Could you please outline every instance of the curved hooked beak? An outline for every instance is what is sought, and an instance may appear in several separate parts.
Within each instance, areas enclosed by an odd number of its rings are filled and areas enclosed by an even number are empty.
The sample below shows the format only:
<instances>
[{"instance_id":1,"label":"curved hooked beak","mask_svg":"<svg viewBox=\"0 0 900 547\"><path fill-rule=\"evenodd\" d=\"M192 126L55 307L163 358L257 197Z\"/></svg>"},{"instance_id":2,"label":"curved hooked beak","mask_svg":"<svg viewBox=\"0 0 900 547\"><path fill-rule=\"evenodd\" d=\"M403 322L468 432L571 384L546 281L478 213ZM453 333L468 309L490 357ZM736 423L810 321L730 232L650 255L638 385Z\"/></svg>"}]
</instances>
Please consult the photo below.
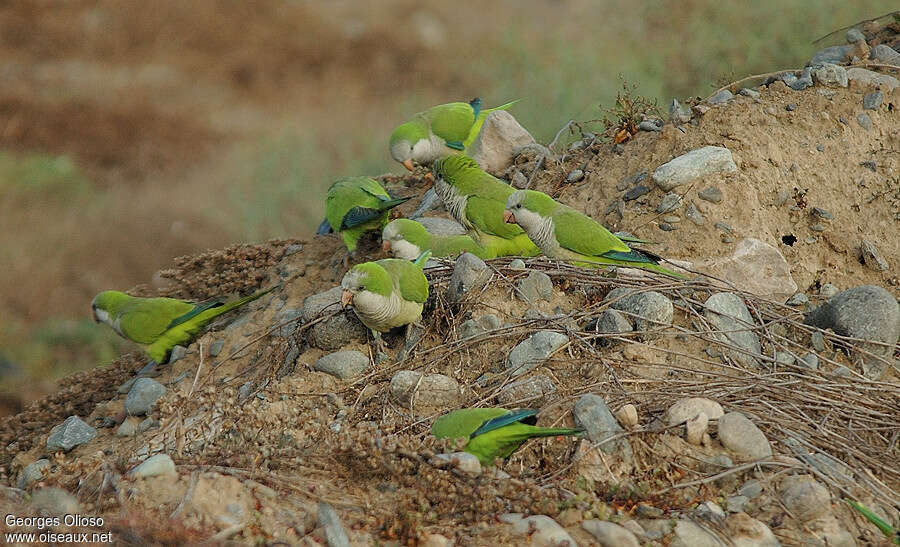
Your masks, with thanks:
<instances>
[{"instance_id":1,"label":"curved hooked beak","mask_svg":"<svg viewBox=\"0 0 900 547\"><path fill-rule=\"evenodd\" d=\"M353 296L352 292L348 290L344 290L341 295L341 307L343 308L348 305L352 304Z\"/></svg>"},{"instance_id":2,"label":"curved hooked beak","mask_svg":"<svg viewBox=\"0 0 900 547\"><path fill-rule=\"evenodd\" d=\"M400 163L409 171L412 172L414 171L414 167L412 159L408 159Z\"/></svg>"},{"instance_id":3,"label":"curved hooked beak","mask_svg":"<svg viewBox=\"0 0 900 547\"><path fill-rule=\"evenodd\" d=\"M388 252L391 250L391 242L388 240L383 240L382 244L381 246L383 251Z\"/></svg>"},{"instance_id":4,"label":"curved hooked beak","mask_svg":"<svg viewBox=\"0 0 900 547\"><path fill-rule=\"evenodd\" d=\"M507 209L505 210L504 211L503 218L505 223L516 223L516 220L514 215L513 212L508 209Z\"/></svg>"}]
</instances>

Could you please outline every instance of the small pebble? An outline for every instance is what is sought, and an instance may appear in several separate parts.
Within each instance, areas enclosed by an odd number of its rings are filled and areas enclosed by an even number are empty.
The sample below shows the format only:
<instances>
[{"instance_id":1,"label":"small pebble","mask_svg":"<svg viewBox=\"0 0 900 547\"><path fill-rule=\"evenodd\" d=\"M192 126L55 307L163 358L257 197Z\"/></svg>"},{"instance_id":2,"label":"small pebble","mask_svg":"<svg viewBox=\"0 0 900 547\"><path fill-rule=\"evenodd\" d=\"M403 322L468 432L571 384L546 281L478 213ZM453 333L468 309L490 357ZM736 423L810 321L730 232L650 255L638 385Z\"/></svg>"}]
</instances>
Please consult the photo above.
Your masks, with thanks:
<instances>
[{"instance_id":1,"label":"small pebble","mask_svg":"<svg viewBox=\"0 0 900 547\"><path fill-rule=\"evenodd\" d=\"M714 203L720 203L723 199L723 195L720 189L714 186L709 186L698 192L698 197L706 201Z\"/></svg>"},{"instance_id":2,"label":"small pebble","mask_svg":"<svg viewBox=\"0 0 900 547\"><path fill-rule=\"evenodd\" d=\"M790 103L786 105L785 108L788 111L795 111L798 107L799 106L795 103Z\"/></svg>"},{"instance_id":3,"label":"small pebble","mask_svg":"<svg viewBox=\"0 0 900 547\"><path fill-rule=\"evenodd\" d=\"M639 129L643 131L657 132L661 130L663 125L660 120L645 120L640 122Z\"/></svg>"},{"instance_id":4,"label":"small pebble","mask_svg":"<svg viewBox=\"0 0 900 547\"><path fill-rule=\"evenodd\" d=\"M584 179L585 175L584 171L580 169L575 169L569 173L566 179L566 183L572 183L577 182Z\"/></svg>"},{"instance_id":5,"label":"small pebble","mask_svg":"<svg viewBox=\"0 0 900 547\"><path fill-rule=\"evenodd\" d=\"M716 229L726 233L730 233L732 232L732 228L726 223L722 221L717 221L714 225Z\"/></svg>"},{"instance_id":6,"label":"small pebble","mask_svg":"<svg viewBox=\"0 0 900 547\"><path fill-rule=\"evenodd\" d=\"M754 99L758 99L760 97L760 93L758 91L748 88L743 88L739 91L740 95L749 97Z\"/></svg>"},{"instance_id":7,"label":"small pebble","mask_svg":"<svg viewBox=\"0 0 900 547\"><path fill-rule=\"evenodd\" d=\"M728 89L723 89L717 93L712 97L707 102L712 105L720 105L726 103L733 98L733 94Z\"/></svg>"},{"instance_id":8,"label":"small pebble","mask_svg":"<svg viewBox=\"0 0 900 547\"><path fill-rule=\"evenodd\" d=\"M694 203L690 203L685 210L685 217L692 222L697 225L701 225L705 223L705 219L698 209Z\"/></svg>"},{"instance_id":9,"label":"small pebble","mask_svg":"<svg viewBox=\"0 0 900 547\"><path fill-rule=\"evenodd\" d=\"M754 498L762 493L762 486L760 482L755 479L750 479L739 488L737 494L746 497L750 499Z\"/></svg>"},{"instance_id":10,"label":"small pebble","mask_svg":"<svg viewBox=\"0 0 900 547\"><path fill-rule=\"evenodd\" d=\"M650 191L649 187L645 185L640 185L630 188L623 196L624 201L631 201L636 199L646 194Z\"/></svg>"},{"instance_id":11,"label":"small pebble","mask_svg":"<svg viewBox=\"0 0 900 547\"><path fill-rule=\"evenodd\" d=\"M817 144L816 147L817 151L822 152L824 152L824 145L820 144Z\"/></svg>"},{"instance_id":12,"label":"small pebble","mask_svg":"<svg viewBox=\"0 0 900 547\"><path fill-rule=\"evenodd\" d=\"M865 41L865 35L859 30L854 28L848 30L846 34L846 41L850 44L857 43L855 42Z\"/></svg>"},{"instance_id":13,"label":"small pebble","mask_svg":"<svg viewBox=\"0 0 900 547\"><path fill-rule=\"evenodd\" d=\"M680 208L683 203L683 199L678 193L671 192L664 195L656 211L658 213L666 213L674 211Z\"/></svg>"},{"instance_id":14,"label":"small pebble","mask_svg":"<svg viewBox=\"0 0 900 547\"><path fill-rule=\"evenodd\" d=\"M800 359L799 364L808 368L812 370L818 370L818 358L816 354L810 353L805 355Z\"/></svg>"},{"instance_id":15,"label":"small pebble","mask_svg":"<svg viewBox=\"0 0 900 547\"><path fill-rule=\"evenodd\" d=\"M871 118L865 113L859 113L856 118L858 124L867 131L873 129L873 124Z\"/></svg>"},{"instance_id":16,"label":"small pebble","mask_svg":"<svg viewBox=\"0 0 900 547\"><path fill-rule=\"evenodd\" d=\"M883 100L883 93L880 91L876 91L865 94L863 98L863 110L878 110L882 106Z\"/></svg>"},{"instance_id":17,"label":"small pebble","mask_svg":"<svg viewBox=\"0 0 900 547\"><path fill-rule=\"evenodd\" d=\"M682 218L676 215L667 215L663 217L664 221L671 224L676 224L680 222L681 222Z\"/></svg>"},{"instance_id":18,"label":"small pebble","mask_svg":"<svg viewBox=\"0 0 900 547\"><path fill-rule=\"evenodd\" d=\"M665 222L661 222L660 224L659 222L658 228L663 231L673 231L677 228L676 227L670 224Z\"/></svg>"},{"instance_id":19,"label":"small pebble","mask_svg":"<svg viewBox=\"0 0 900 547\"><path fill-rule=\"evenodd\" d=\"M512 269L518 270L522 270L526 269L526 265L524 261L521 259L516 258L512 260L509 264L509 268Z\"/></svg>"},{"instance_id":20,"label":"small pebble","mask_svg":"<svg viewBox=\"0 0 900 547\"><path fill-rule=\"evenodd\" d=\"M825 342L823 333L816 331L811 336L811 345L813 349L819 352L824 351L825 347Z\"/></svg>"},{"instance_id":21,"label":"small pebble","mask_svg":"<svg viewBox=\"0 0 900 547\"><path fill-rule=\"evenodd\" d=\"M826 283L821 286L819 291L819 295L825 298L830 298L834 296L840 292L840 289L834 285L830 283Z\"/></svg>"},{"instance_id":22,"label":"small pebble","mask_svg":"<svg viewBox=\"0 0 900 547\"><path fill-rule=\"evenodd\" d=\"M825 220L831 220L835 217L832 213L825 209L818 207L813 207L811 211L812 215Z\"/></svg>"}]
</instances>

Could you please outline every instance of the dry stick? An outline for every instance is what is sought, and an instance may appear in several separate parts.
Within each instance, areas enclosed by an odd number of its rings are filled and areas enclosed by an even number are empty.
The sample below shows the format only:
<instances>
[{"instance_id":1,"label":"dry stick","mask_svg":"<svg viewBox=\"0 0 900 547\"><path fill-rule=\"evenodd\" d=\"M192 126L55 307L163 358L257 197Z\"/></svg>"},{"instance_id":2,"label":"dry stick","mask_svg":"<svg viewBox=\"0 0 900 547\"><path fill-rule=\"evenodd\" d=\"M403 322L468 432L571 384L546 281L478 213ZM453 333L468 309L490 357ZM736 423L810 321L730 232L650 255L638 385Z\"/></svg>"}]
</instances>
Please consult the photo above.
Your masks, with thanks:
<instances>
[{"instance_id":1,"label":"dry stick","mask_svg":"<svg viewBox=\"0 0 900 547\"><path fill-rule=\"evenodd\" d=\"M873 18L859 21L856 23L837 29L813 41L811 45L816 45L824 40L841 32L864 25L868 23L875 22L885 17L900 13L900 11L892 11Z\"/></svg>"},{"instance_id":2,"label":"dry stick","mask_svg":"<svg viewBox=\"0 0 900 547\"><path fill-rule=\"evenodd\" d=\"M199 351L200 359L196 373L191 387L188 393L189 398L192 394L194 389L197 383L203 363L203 346L202 341L199 345Z\"/></svg>"},{"instance_id":3,"label":"dry stick","mask_svg":"<svg viewBox=\"0 0 900 547\"><path fill-rule=\"evenodd\" d=\"M547 154L542 152L541 156L535 166L527 181L526 185L524 189L529 189L537 173L547 158ZM546 148L550 151L565 130L571 127L571 125L575 123L575 120L569 120L556 134L553 140Z\"/></svg>"},{"instance_id":4,"label":"dry stick","mask_svg":"<svg viewBox=\"0 0 900 547\"><path fill-rule=\"evenodd\" d=\"M651 494L653 496L661 495L672 490L705 484L712 482L726 476L759 466L777 466L791 468L798 468L802 466L776 461L754 461L734 467L720 473L697 480L681 483L656 491Z\"/></svg>"}]
</instances>

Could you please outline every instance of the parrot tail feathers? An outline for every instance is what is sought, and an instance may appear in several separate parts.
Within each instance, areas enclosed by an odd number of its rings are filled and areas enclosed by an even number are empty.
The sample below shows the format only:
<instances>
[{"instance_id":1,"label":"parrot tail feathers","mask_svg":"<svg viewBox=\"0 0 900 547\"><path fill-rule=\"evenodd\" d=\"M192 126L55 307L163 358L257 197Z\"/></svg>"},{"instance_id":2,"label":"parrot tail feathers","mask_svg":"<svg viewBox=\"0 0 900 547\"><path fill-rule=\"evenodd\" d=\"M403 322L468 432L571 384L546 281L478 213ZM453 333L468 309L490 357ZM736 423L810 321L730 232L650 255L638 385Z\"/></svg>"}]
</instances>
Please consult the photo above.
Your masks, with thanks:
<instances>
[{"instance_id":1,"label":"parrot tail feathers","mask_svg":"<svg viewBox=\"0 0 900 547\"><path fill-rule=\"evenodd\" d=\"M327 219L324 219L317 229L316 234L321 235L332 233L333 229L329 223Z\"/></svg>"},{"instance_id":2,"label":"parrot tail feathers","mask_svg":"<svg viewBox=\"0 0 900 547\"><path fill-rule=\"evenodd\" d=\"M468 103L472 108L474 112L474 118L477 119L481 110L482 106L482 101L479 97L475 97Z\"/></svg>"},{"instance_id":3,"label":"parrot tail feathers","mask_svg":"<svg viewBox=\"0 0 900 547\"><path fill-rule=\"evenodd\" d=\"M425 250L412 262L421 268L424 268L424 266L432 254L430 250Z\"/></svg>"},{"instance_id":4,"label":"parrot tail feathers","mask_svg":"<svg viewBox=\"0 0 900 547\"><path fill-rule=\"evenodd\" d=\"M522 99L516 99L514 100L499 106L483 111L485 114L489 114L491 112L501 110L507 110L514 105Z\"/></svg>"}]
</instances>

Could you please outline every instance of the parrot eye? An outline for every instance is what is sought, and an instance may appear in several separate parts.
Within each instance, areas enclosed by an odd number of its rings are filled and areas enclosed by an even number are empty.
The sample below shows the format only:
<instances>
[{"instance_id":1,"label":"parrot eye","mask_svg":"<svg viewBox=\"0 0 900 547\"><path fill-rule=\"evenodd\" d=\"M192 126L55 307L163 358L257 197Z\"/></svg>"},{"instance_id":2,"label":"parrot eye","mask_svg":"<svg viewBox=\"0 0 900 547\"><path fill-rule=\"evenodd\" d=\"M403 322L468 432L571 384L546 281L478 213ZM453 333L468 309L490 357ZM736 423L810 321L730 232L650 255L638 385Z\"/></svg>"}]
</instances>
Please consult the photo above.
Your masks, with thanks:
<instances>
[{"instance_id":1,"label":"parrot eye","mask_svg":"<svg viewBox=\"0 0 900 547\"><path fill-rule=\"evenodd\" d=\"M516 207L518 209L520 209L521 208L521 204L517 204Z\"/></svg>"}]
</instances>

